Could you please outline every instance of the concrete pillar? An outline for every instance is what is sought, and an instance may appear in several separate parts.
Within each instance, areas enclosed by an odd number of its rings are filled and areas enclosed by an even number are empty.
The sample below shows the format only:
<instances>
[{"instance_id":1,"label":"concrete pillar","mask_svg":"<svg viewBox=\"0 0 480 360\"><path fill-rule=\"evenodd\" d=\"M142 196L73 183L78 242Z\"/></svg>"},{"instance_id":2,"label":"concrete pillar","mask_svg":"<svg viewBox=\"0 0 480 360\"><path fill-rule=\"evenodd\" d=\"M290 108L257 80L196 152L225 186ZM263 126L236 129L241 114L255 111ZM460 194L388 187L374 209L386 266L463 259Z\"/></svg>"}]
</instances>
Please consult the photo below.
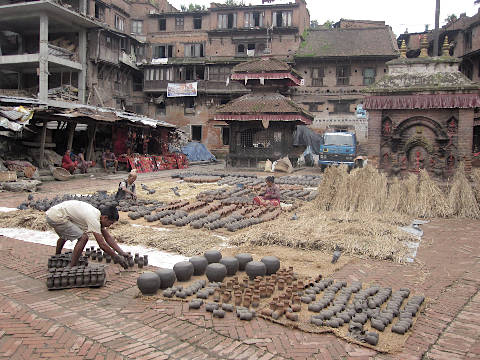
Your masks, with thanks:
<instances>
[{"instance_id":1,"label":"concrete pillar","mask_svg":"<svg viewBox=\"0 0 480 360\"><path fill-rule=\"evenodd\" d=\"M79 0L79 10L81 14L86 15L87 13L87 0Z\"/></svg>"},{"instance_id":2,"label":"concrete pillar","mask_svg":"<svg viewBox=\"0 0 480 360\"><path fill-rule=\"evenodd\" d=\"M78 73L78 99L80 103L85 103L86 95L86 88L87 66L87 34L85 29L81 29L79 33L79 60L82 66L82 70Z\"/></svg>"},{"instance_id":3,"label":"concrete pillar","mask_svg":"<svg viewBox=\"0 0 480 360\"><path fill-rule=\"evenodd\" d=\"M48 101L48 38L48 15L40 15L40 40L39 67L39 99L43 101Z\"/></svg>"},{"instance_id":4,"label":"concrete pillar","mask_svg":"<svg viewBox=\"0 0 480 360\"><path fill-rule=\"evenodd\" d=\"M460 156L471 156L472 152L473 142L474 109L459 109L458 130L458 148Z\"/></svg>"},{"instance_id":5,"label":"concrete pillar","mask_svg":"<svg viewBox=\"0 0 480 360\"><path fill-rule=\"evenodd\" d=\"M88 131L87 129L88 137L88 144L86 158L87 161L91 161L94 160L94 143L97 126L97 122L93 122L88 125Z\"/></svg>"}]
</instances>

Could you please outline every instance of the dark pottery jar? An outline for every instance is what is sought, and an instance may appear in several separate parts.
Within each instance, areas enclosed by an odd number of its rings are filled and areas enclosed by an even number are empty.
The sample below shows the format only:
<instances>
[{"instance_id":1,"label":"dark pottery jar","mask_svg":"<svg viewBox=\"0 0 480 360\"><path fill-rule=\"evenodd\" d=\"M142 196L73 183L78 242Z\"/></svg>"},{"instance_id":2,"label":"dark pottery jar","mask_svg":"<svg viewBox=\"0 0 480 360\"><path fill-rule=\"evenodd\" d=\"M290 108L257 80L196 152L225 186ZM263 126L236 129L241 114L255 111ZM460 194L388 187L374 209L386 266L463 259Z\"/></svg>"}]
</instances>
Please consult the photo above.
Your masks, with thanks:
<instances>
[{"instance_id":1,"label":"dark pottery jar","mask_svg":"<svg viewBox=\"0 0 480 360\"><path fill-rule=\"evenodd\" d=\"M143 261L143 257L139 257L137 261L138 268L143 268L144 265Z\"/></svg>"},{"instance_id":2,"label":"dark pottery jar","mask_svg":"<svg viewBox=\"0 0 480 360\"><path fill-rule=\"evenodd\" d=\"M266 267L264 263L256 261L252 261L246 264L245 270L247 274L251 280L255 279L255 277L260 276L265 276L266 272Z\"/></svg>"},{"instance_id":3,"label":"dark pottery jar","mask_svg":"<svg viewBox=\"0 0 480 360\"><path fill-rule=\"evenodd\" d=\"M97 283L97 279L98 279L97 273L96 271L92 271L90 275L90 285L95 285Z\"/></svg>"},{"instance_id":4,"label":"dark pottery jar","mask_svg":"<svg viewBox=\"0 0 480 360\"><path fill-rule=\"evenodd\" d=\"M222 282L227 274L227 269L225 265L218 263L213 263L208 265L205 273L207 277L210 282Z\"/></svg>"},{"instance_id":5,"label":"dark pottery jar","mask_svg":"<svg viewBox=\"0 0 480 360\"><path fill-rule=\"evenodd\" d=\"M189 259L189 260L193 265L194 269L194 273L193 275L197 276L202 275L204 274L206 269L208 265L208 261L206 257L204 256L195 256Z\"/></svg>"},{"instance_id":6,"label":"dark pottery jar","mask_svg":"<svg viewBox=\"0 0 480 360\"><path fill-rule=\"evenodd\" d=\"M161 284L160 279L156 273L152 272L145 272L140 275L137 279L137 285L143 295L154 295L157 291L159 289L160 285Z\"/></svg>"},{"instance_id":7,"label":"dark pottery jar","mask_svg":"<svg viewBox=\"0 0 480 360\"><path fill-rule=\"evenodd\" d=\"M176 279L176 277L175 272L171 269L164 269L160 268L155 271L160 280L160 288L162 289L166 289L170 287L175 283Z\"/></svg>"},{"instance_id":8,"label":"dark pottery jar","mask_svg":"<svg viewBox=\"0 0 480 360\"><path fill-rule=\"evenodd\" d=\"M61 286L64 287L68 286L69 279L68 278L68 274L66 274L62 273L61 280Z\"/></svg>"},{"instance_id":9,"label":"dark pottery jar","mask_svg":"<svg viewBox=\"0 0 480 360\"><path fill-rule=\"evenodd\" d=\"M47 278L47 288L49 289L53 288L54 284L54 276L53 274L49 274Z\"/></svg>"},{"instance_id":10,"label":"dark pottery jar","mask_svg":"<svg viewBox=\"0 0 480 360\"><path fill-rule=\"evenodd\" d=\"M182 261L184 262L179 262L174 265L173 269L178 280L179 281L187 281L190 279L194 272L194 267L192 263L188 261Z\"/></svg>"},{"instance_id":11,"label":"dark pottery jar","mask_svg":"<svg viewBox=\"0 0 480 360\"><path fill-rule=\"evenodd\" d=\"M69 286L74 286L75 284L75 278L76 276L74 272L73 274L69 274L68 283Z\"/></svg>"},{"instance_id":12,"label":"dark pottery jar","mask_svg":"<svg viewBox=\"0 0 480 360\"><path fill-rule=\"evenodd\" d=\"M280 268L280 262L278 258L274 256L266 256L261 259L261 263L262 262L265 264L266 268L266 275L271 275L276 273Z\"/></svg>"},{"instance_id":13,"label":"dark pottery jar","mask_svg":"<svg viewBox=\"0 0 480 360\"><path fill-rule=\"evenodd\" d=\"M95 251L91 253L91 256L92 260L96 260L97 258L97 251L96 253Z\"/></svg>"},{"instance_id":14,"label":"dark pottery jar","mask_svg":"<svg viewBox=\"0 0 480 360\"><path fill-rule=\"evenodd\" d=\"M251 261L253 261L253 258L251 254L243 253L242 254L238 254L234 256L238 259L239 265L239 270L244 272L246 264Z\"/></svg>"},{"instance_id":15,"label":"dark pottery jar","mask_svg":"<svg viewBox=\"0 0 480 360\"><path fill-rule=\"evenodd\" d=\"M107 263L111 263L112 259L110 255L107 254L105 258Z\"/></svg>"},{"instance_id":16,"label":"dark pottery jar","mask_svg":"<svg viewBox=\"0 0 480 360\"><path fill-rule=\"evenodd\" d=\"M135 253L134 259L134 263L137 264L138 262L139 257L139 253Z\"/></svg>"},{"instance_id":17,"label":"dark pottery jar","mask_svg":"<svg viewBox=\"0 0 480 360\"><path fill-rule=\"evenodd\" d=\"M103 285L103 284L105 280L105 273L102 269L101 272L100 270L97 277L97 281L98 285Z\"/></svg>"},{"instance_id":18,"label":"dark pottery jar","mask_svg":"<svg viewBox=\"0 0 480 360\"><path fill-rule=\"evenodd\" d=\"M56 287L57 288L61 286L61 281L60 274L56 273L54 276L54 287Z\"/></svg>"},{"instance_id":19,"label":"dark pottery jar","mask_svg":"<svg viewBox=\"0 0 480 360\"><path fill-rule=\"evenodd\" d=\"M226 266L227 270L227 276L231 276L235 275L239 268L239 262L237 258L233 257L225 257L220 260L220 263Z\"/></svg>"},{"instance_id":20,"label":"dark pottery jar","mask_svg":"<svg viewBox=\"0 0 480 360\"><path fill-rule=\"evenodd\" d=\"M209 250L205 252L204 255L207 260L209 264L214 263L218 263L222 257L221 253L217 250Z\"/></svg>"},{"instance_id":21,"label":"dark pottery jar","mask_svg":"<svg viewBox=\"0 0 480 360\"><path fill-rule=\"evenodd\" d=\"M84 283L84 273L82 272L77 272L75 278L75 285L78 286L82 286Z\"/></svg>"},{"instance_id":22,"label":"dark pottery jar","mask_svg":"<svg viewBox=\"0 0 480 360\"><path fill-rule=\"evenodd\" d=\"M134 264L134 260L130 255L128 258L128 263L129 267L133 267L135 263Z\"/></svg>"},{"instance_id":23,"label":"dark pottery jar","mask_svg":"<svg viewBox=\"0 0 480 360\"><path fill-rule=\"evenodd\" d=\"M97 255L97 260L100 262L102 262L103 258L103 252L99 252Z\"/></svg>"},{"instance_id":24,"label":"dark pottery jar","mask_svg":"<svg viewBox=\"0 0 480 360\"><path fill-rule=\"evenodd\" d=\"M145 255L143 256L144 260L144 266L147 266L148 264L148 255Z\"/></svg>"}]
</instances>

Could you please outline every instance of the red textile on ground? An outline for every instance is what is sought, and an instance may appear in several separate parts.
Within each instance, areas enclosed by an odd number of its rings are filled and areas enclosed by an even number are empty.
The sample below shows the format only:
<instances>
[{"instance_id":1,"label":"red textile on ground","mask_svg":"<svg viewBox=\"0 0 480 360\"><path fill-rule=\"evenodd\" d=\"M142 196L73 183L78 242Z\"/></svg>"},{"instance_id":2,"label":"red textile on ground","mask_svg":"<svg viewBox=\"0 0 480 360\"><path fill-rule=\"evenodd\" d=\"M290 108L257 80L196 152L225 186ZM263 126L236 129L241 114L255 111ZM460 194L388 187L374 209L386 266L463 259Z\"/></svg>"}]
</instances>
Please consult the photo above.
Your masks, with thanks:
<instances>
[{"instance_id":1,"label":"red textile on ground","mask_svg":"<svg viewBox=\"0 0 480 360\"><path fill-rule=\"evenodd\" d=\"M253 199L253 200L255 204L260 205L280 206L280 201L276 199L265 199L265 197L259 196L258 196Z\"/></svg>"}]
</instances>

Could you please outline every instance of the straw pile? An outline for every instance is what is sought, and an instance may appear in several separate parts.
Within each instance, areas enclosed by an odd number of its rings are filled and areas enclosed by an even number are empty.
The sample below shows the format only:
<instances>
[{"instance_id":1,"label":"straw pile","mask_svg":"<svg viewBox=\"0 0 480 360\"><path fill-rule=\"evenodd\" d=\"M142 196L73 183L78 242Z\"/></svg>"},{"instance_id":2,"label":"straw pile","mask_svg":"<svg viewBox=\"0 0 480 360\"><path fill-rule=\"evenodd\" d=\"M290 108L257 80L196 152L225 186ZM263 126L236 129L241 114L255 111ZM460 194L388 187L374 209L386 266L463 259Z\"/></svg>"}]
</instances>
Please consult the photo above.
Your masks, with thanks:
<instances>
[{"instance_id":1,"label":"straw pile","mask_svg":"<svg viewBox=\"0 0 480 360\"><path fill-rule=\"evenodd\" d=\"M185 256L191 256L203 254L207 249L216 248L223 242L220 238L207 231L196 230L189 227L174 229L170 231L160 230L150 227L143 226L139 227L118 222L109 228L109 232L116 238L118 242L133 245L140 244L144 246L150 247L169 252L178 253Z\"/></svg>"},{"instance_id":2,"label":"straw pile","mask_svg":"<svg viewBox=\"0 0 480 360\"><path fill-rule=\"evenodd\" d=\"M0 215L0 222L4 227L17 228L25 228L42 231L53 230L46 222L46 217L44 212L39 211L31 209L21 211L1 212Z\"/></svg>"},{"instance_id":3,"label":"straw pile","mask_svg":"<svg viewBox=\"0 0 480 360\"><path fill-rule=\"evenodd\" d=\"M461 163L454 175L453 181L451 185L447 200L452 214L457 217L478 219L480 216L480 211L474 191L465 174L463 163Z\"/></svg>"},{"instance_id":4,"label":"straw pile","mask_svg":"<svg viewBox=\"0 0 480 360\"><path fill-rule=\"evenodd\" d=\"M342 246L344 254L357 255L379 259L384 259L403 262L408 251L404 242L413 240L412 236L398 229L398 226L410 224L412 218L396 214L387 214L338 211L320 211L315 204L311 203L306 205L297 212L298 220L292 221L287 221L282 217L274 221L251 227L231 237L229 243L238 246L263 246L278 245L306 250L319 250L333 252L336 245Z\"/></svg>"},{"instance_id":5,"label":"straw pile","mask_svg":"<svg viewBox=\"0 0 480 360\"><path fill-rule=\"evenodd\" d=\"M480 211L477 200L480 200L480 172L476 171L473 175L474 181L473 188L466 177L463 164L459 165L448 191L444 190L431 178L426 170L421 170L419 174L411 174L405 179L401 180L394 178L392 182L388 184L387 177L370 166L360 169L355 169L349 174L346 167L333 167L326 169L324 178L319 186L319 194L315 203L319 210L370 213L394 212L418 218L447 217L453 216L465 218L480 218Z\"/></svg>"}]
</instances>

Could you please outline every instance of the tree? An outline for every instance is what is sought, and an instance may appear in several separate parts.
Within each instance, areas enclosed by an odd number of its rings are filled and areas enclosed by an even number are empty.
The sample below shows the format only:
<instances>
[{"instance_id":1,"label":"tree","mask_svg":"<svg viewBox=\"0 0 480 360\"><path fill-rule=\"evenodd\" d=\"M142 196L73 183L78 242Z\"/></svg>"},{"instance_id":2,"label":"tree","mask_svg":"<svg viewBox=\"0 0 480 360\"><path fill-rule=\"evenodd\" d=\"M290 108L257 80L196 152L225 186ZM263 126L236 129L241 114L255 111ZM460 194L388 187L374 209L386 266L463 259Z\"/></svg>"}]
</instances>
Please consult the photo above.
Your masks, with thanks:
<instances>
[{"instance_id":1,"label":"tree","mask_svg":"<svg viewBox=\"0 0 480 360\"><path fill-rule=\"evenodd\" d=\"M328 20L324 22L323 27L327 29L333 29L334 27L335 22L332 20Z\"/></svg>"},{"instance_id":2,"label":"tree","mask_svg":"<svg viewBox=\"0 0 480 360\"><path fill-rule=\"evenodd\" d=\"M455 22L458 18L455 14L450 14L452 15L446 16L448 17L444 20L447 25ZM479 1L480 1L480 0L477 0Z\"/></svg>"},{"instance_id":3,"label":"tree","mask_svg":"<svg viewBox=\"0 0 480 360\"><path fill-rule=\"evenodd\" d=\"M312 20L310 23L310 28L313 29L318 28L321 26L319 25L317 20Z\"/></svg>"},{"instance_id":4,"label":"tree","mask_svg":"<svg viewBox=\"0 0 480 360\"><path fill-rule=\"evenodd\" d=\"M232 6L245 6L245 4L244 0L225 0L225 5Z\"/></svg>"},{"instance_id":5,"label":"tree","mask_svg":"<svg viewBox=\"0 0 480 360\"><path fill-rule=\"evenodd\" d=\"M201 5L190 3L188 7L184 6L186 5L181 5L181 11L184 12L189 12L202 11L206 10L206 9L205 5Z\"/></svg>"}]
</instances>

